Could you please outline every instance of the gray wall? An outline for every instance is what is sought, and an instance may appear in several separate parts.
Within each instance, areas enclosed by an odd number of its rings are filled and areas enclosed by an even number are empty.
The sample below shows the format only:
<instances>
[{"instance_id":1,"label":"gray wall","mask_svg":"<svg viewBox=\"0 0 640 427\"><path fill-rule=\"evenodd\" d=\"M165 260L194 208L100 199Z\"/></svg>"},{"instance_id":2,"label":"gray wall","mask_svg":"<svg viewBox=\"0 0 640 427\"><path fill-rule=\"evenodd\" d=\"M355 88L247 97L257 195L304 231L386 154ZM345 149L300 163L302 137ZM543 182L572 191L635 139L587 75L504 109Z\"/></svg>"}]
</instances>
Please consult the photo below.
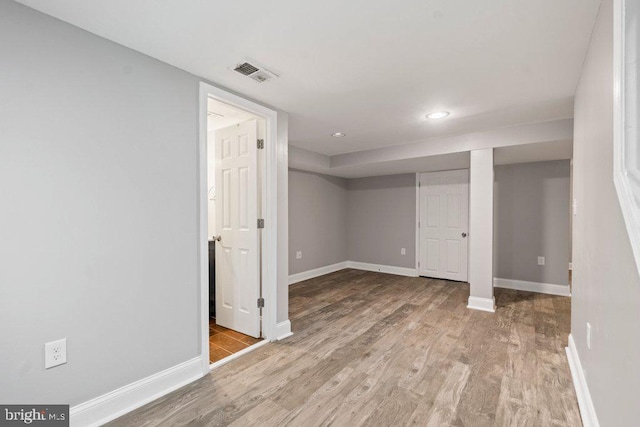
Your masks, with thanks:
<instances>
[{"instance_id":1,"label":"gray wall","mask_svg":"<svg viewBox=\"0 0 640 427\"><path fill-rule=\"evenodd\" d=\"M199 355L198 198L198 78L148 57L7 0L0 0L0 190L2 205L0 212L0 338L0 401L8 403L41 402L78 404ZM43 343L65 337L68 343L68 364L44 371ZM286 255L279 260L280 294L278 320L286 320ZM279 172L280 205L286 206L286 168ZM279 213L286 236L287 211ZM286 251L288 241L279 239L279 249ZM286 143L278 156L286 160ZM280 138L286 138L286 128L281 128Z\"/></svg>"},{"instance_id":2,"label":"gray wall","mask_svg":"<svg viewBox=\"0 0 640 427\"><path fill-rule=\"evenodd\" d=\"M569 160L552 161L496 166L494 172L494 277L563 285L568 285L569 244L570 190L570 169ZM537 256L545 256L545 265L540 267L537 263Z\"/></svg>"},{"instance_id":3,"label":"gray wall","mask_svg":"<svg viewBox=\"0 0 640 427\"><path fill-rule=\"evenodd\" d=\"M290 275L337 263L347 261L347 179L334 177L314 173L295 170L289 170L289 269ZM296 251L302 251L303 259L296 259Z\"/></svg>"},{"instance_id":4,"label":"gray wall","mask_svg":"<svg viewBox=\"0 0 640 427\"><path fill-rule=\"evenodd\" d=\"M416 185L415 174L398 175L353 179L348 181L349 196L348 201L348 218L347 229L348 259L353 261L410 268L415 268ZM406 255L401 255L401 248L406 248Z\"/></svg>"},{"instance_id":5,"label":"gray wall","mask_svg":"<svg viewBox=\"0 0 640 427\"><path fill-rule=\"evenodd\" d=\"M612 118L613 92L612 49L613 37L612 0L603 0L577 91L575 103L574 176L574 196L577 202L577 214L574 218L573 237L572 332L599 420L601 426L637 426L640 415L637 393L640 388L640 335L637 328L640 323L640 280L613 181L613 125ZM586 343L586 322L592 325L592 347L588 349Z\"/></svg>"}]
</instances>

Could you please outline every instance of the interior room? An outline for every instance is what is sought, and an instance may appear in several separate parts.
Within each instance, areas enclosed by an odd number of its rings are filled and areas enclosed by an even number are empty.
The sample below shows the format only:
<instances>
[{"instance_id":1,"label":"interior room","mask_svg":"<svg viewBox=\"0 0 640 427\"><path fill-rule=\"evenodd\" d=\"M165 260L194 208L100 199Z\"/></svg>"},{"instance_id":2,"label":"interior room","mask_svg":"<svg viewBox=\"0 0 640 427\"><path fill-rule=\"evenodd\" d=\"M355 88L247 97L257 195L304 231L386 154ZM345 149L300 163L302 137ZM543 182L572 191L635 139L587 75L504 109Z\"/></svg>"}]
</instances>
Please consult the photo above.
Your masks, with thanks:
<instances>
[{"instance_id":1,"label":"interior room","mask_svg":"<svg viewBox=\"0 0 640 427\"><path fill-rule=\"evenodd\" d=\"M640 386L640 309L640 162L638 158L638 30L640 2L629 0L508 0L353 1L205 2L0 0L0 257L0 425L48 419L72 426L293 425L380 426L636 426L640 417L636 394Z\"/></svg>"}]
</instances>

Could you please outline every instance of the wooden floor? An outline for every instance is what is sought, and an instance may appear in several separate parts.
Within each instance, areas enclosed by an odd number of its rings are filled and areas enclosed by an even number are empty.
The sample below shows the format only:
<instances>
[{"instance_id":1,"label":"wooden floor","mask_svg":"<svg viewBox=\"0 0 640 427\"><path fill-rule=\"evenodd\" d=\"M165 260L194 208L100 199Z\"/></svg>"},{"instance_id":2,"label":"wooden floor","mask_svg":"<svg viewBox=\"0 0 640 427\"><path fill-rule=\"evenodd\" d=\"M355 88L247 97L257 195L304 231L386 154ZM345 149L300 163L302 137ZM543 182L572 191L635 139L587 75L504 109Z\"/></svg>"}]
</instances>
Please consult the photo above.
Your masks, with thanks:
<instances>
[{"instance_id":1,"label":"wooden floor","mask_svg":"<svg viewBox=\"0 0 640 427\"><path fill-rule=\"evenodd\" d=\"M232 425L237 426L304 426L323 425L346 426L368 425L391 426L580 426L581 421L564 349L570 326L570 298L496 289L497 312L493 314L466 309L469 285L423 278L410 278L348 269L294 285L290 289L290 316L295 336L265 346L214 371L208 376L115 421L113 425L132 426Z\"/></svg>"},{"instance_id":2,"label":"wooden floor","mask_svg":"<svg viewBox=\"0 0 640 427\"><path fill-rule=\"evenodd\" d=\"M209 334L210 362L214 363L261 341L261 339L252 337L216 324L215 319L211 318L209 322Z\"/></svg>"}]
</instances>

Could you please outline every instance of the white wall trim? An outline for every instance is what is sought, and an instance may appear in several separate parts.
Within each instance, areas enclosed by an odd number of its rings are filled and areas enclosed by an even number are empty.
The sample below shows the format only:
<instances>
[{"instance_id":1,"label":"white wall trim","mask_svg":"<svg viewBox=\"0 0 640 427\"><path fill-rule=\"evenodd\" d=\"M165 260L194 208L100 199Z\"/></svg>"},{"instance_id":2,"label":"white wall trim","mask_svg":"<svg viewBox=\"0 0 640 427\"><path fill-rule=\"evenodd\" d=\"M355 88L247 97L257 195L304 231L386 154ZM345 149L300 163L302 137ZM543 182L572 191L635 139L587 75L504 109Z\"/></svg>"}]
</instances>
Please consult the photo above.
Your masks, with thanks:
<instances>
[{"instance_id":1,"label":"white wall trim","mask_svg":"<svg viewBox=\"0 0 640 427\"><path fill-rule=\"evenodd\" d=\"M418 270L415 268L409 268L386 265L349 261L342 262L299 273L293 274L289 276L289 285L293 284L344 269L349 268L360 270L385 273L411 277L418 277Z\"/></svg>"},{"instance_id":2,"label":"white wall trim","mask_svg":"<svg viewBox=\"0 0 640 427\"><path fill-rule=\"evenodd\" d=\"M291 324L290 320L288 320L281 322L277 323L276 328L276 340L280 340L284 339L293 335L293 333L291 330Z\"/></svg>"},{"instance_id":3,"label":"white wall trim","mask_svg":"<svg viewBox=\"0 0 640 427\"><path fill-rule=\"evenodd\" d=\"M156 399L202 377L203 376L201 356L194 358L110 392L70 408L70 425L87 426L98 426L115 419Z\"/></svg>"},{"instance_id":4,"label":"white wall trim","mask_svg":"<svg viewBox=\"0 0 640 427\"><path fill-rule=\"evenodd\" d=\"M547 294L571 297L570 287L567 285L550 284L546 283L532 282L512 279L494 278L494 287L510 289Z\"/></svg>"},{"instance_id":5,"label":"white wall trim","mask_svg":"<svg viewBox=\"0 0 640 427\"><path fill-rule=\"evenodd\" d=\"M414 268L409 268L376 264L365 263L361 262L349 261L347 263L348 268L351 268L361 270L377 272L413 277L418 277L418 271Z\"/></svg>"},{"instance_id":6,"label":"white wall trim","mask_svg":"<svg viewBox=\"0 0 640 427\"><path fill-rule=\"evenodd\" d=\"M467 308L472 309L494 313L496 308L495 303L495 297L490 298L486 298L476 297L470 296L468 302Z\"/></svg>"},{"instance_id":7,"label":"white wall trim","mask_svg":"<svg viewBox=\"0 0 640 427\"><path fill-rule=\"evenodd\" d=\"M583 424L584 427L599 427L599 424L584 372L581 363L573 337L569 334L568 345L566 351L578 402Z\"/></svg>"},{"instance_id":8,"label":"white wall trim","mask_svg":"<svg viewBox=\"0 0 640 427\"><path fill-rule=\"evenodd\" d=\"M289 285L290 285L317 277L347 268L348 266L348 261L344 261L338 263L294 274L289 275Z\"/></svg>"}]
</instances>

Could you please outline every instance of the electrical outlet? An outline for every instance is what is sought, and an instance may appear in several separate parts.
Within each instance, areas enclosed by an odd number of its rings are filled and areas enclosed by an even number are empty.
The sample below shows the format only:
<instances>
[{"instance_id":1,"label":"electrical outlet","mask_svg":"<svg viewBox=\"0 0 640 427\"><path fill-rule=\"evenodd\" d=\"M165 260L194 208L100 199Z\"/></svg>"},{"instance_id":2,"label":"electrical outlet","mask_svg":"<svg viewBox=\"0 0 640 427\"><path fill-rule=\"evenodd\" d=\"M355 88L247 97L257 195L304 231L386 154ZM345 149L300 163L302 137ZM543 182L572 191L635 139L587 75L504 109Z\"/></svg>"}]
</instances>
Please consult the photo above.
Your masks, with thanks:
<instances>
[{"instance_id":1,"label":"electrical outlet","mask_svg":"<svg viewBox=\"0 0 640 427\"><path fill-rule=\"evenodd\" d=\"M302 259L302 251L297 251L296 254L296 259Z\"/></svg>"},{"instance_id":2,"label":"electrical outlet","mask_svg":"<svg viewBox=\"0 0 640 427\"><path fill-rule=\"evenodd\" d=\"M543 266L541 265L545 265L545 257L543 256L539 256L538 259L538 265Z\"/></svg>"},{"instance_id":3,"label":"electrical outlet","mask_svg":"<svg viewBox=\"0 0 640 427\"><path fill-rule=\"evenodd\" d=\"M589 322L587 322L586 327L587 327L587 331L586 336L587 346L590 351L591 347L591 326Z\"/></svg>"},{"instance_id":4,"label":"electrical outlet","mask_svg":"<svg viewBox=\"0 0 640 427\"><path fill-rule=\"evenodd\" d=\"M51 342L45 344L45 369L47 369L63 364L67 363L67 357L66 338Z\"/></svg>"},{"instance_id":5,"label":"electrical outlet","mask_svg":"<svg viewBox=\"0 0 640 427\"><path fill-rule=\"evenodd\" d=\"M401 248L401 255L406 255L406 248Z\"/></svg>"}]
</instances>

